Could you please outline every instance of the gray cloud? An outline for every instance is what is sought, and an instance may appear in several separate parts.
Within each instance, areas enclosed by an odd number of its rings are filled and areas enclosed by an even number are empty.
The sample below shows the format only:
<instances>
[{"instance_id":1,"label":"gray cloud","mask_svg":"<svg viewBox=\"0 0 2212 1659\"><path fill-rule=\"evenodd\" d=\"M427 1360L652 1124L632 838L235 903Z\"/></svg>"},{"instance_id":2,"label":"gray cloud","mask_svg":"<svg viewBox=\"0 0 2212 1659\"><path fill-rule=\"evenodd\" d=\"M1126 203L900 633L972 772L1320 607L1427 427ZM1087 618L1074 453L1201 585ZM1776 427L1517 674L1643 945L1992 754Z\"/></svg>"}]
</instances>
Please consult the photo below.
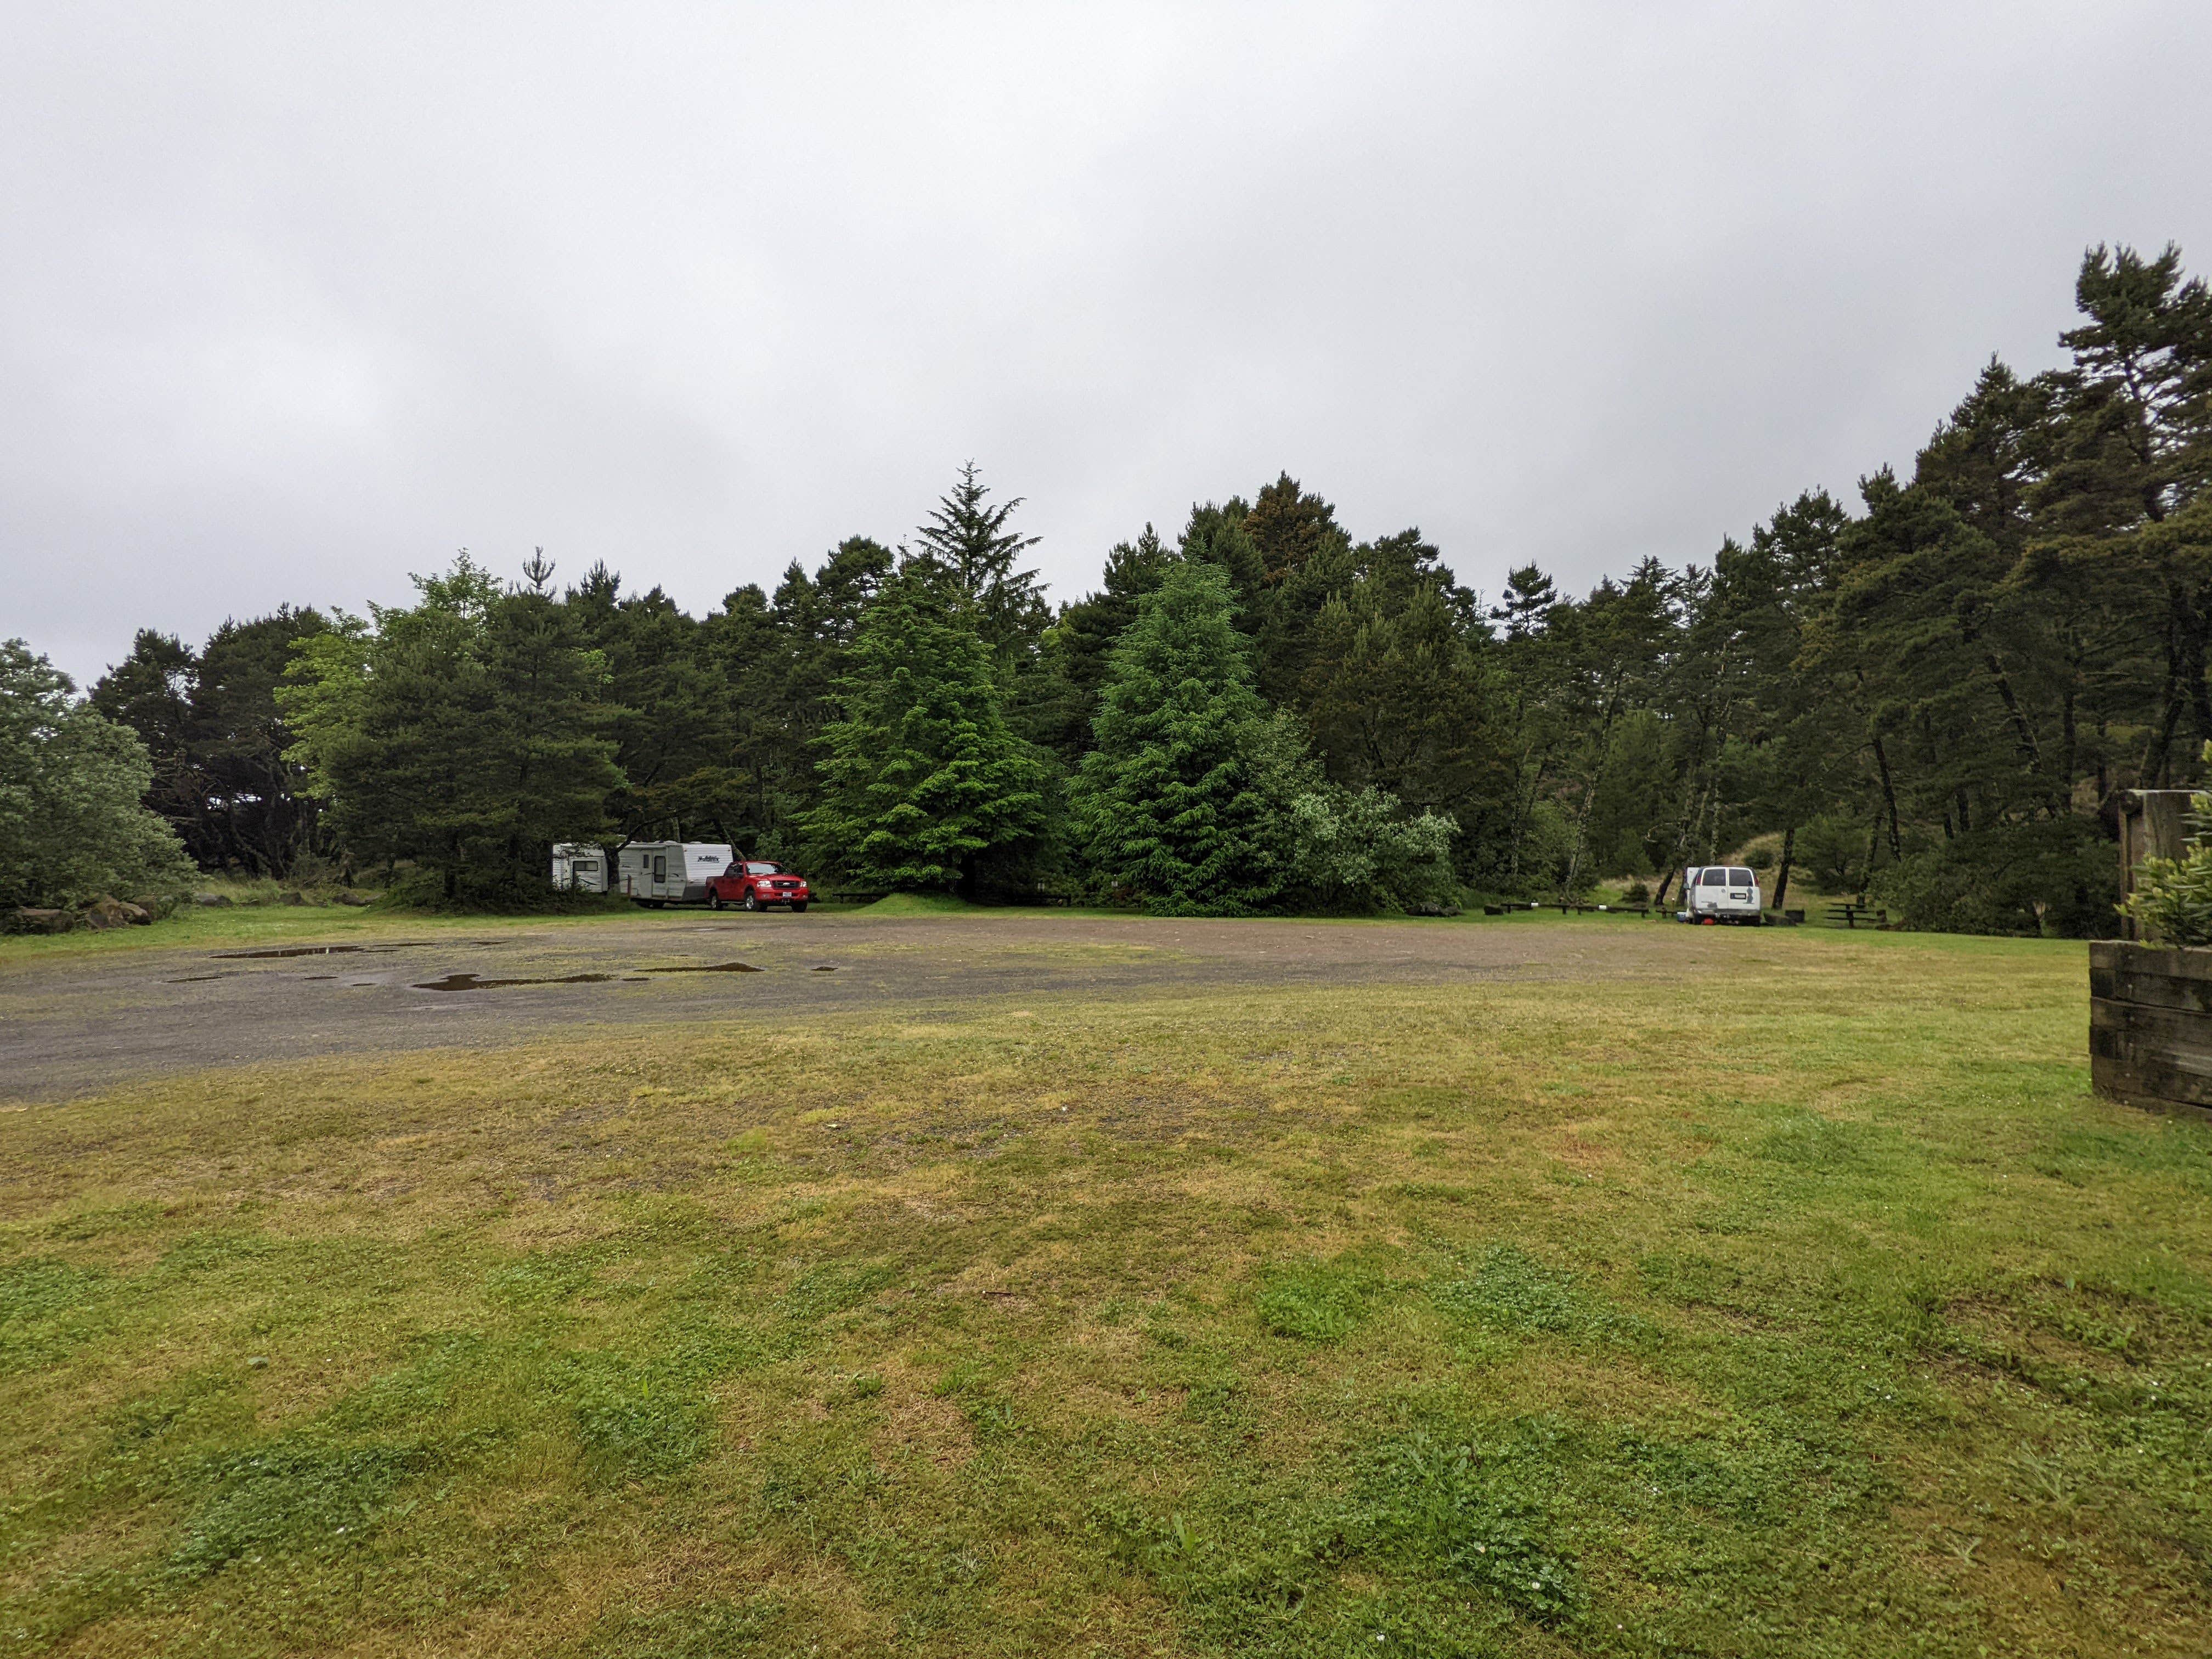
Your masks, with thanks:
<instances>
[{"instance_id":1,"label":"gray cloud","mask_svg":"<svg viewBox=\"0 0 2212 1659\"><path fill-rule=\"evenodd\" d=\"M2191 3L1941 7L1850 4L1468 7L19 7L0 65L0 623L89 678L149 624L191 635L280 603L392 601L464 544L503 570L542 543L571 576L598 558L697 609L855 532L902 536L969 455L1024 510L1059 596L1083 592L1110 542L1290 469L1367 534L1419 523L1478 586L1534 556L1578 586L1644 554L1695 559L1808 484L1837 489L1912 452L1993 350L2028 368L2051 362L2085 244L2178 240L2212 271L2212 174L2202 116L2212 14Z\"/></svg>"}]
</instances>

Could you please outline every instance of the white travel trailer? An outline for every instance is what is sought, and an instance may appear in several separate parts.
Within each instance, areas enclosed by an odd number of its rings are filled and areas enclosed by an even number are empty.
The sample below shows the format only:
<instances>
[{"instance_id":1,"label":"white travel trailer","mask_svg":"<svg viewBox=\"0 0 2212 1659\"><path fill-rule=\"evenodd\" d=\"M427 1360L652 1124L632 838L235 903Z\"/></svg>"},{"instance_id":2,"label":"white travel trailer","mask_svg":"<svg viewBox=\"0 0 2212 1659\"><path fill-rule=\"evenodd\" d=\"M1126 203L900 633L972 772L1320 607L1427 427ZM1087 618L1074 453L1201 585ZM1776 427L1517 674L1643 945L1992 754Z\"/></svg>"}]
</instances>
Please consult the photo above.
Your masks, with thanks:
<instances>
[{"instance_id":1,"label":"white travel trailer","mask_svg":"<svg viewBox=\"0 0 2212 1659\"><path fill-rule=\"evenodd\" d=\"M604 848L590 843L558 843L551 848L551 883L556 889L602 894L608 890L607 863Z\"/></svg>"},{"instance_id":2,"label":"white travel trailer","mask_svg":"<svg viewBox=\"0 0 2212 1659\"><path fill-rule=\"evenodd\" d=\"M706 900L708 879L723 873L736 857L728 843L631 842L619 848L617 870L617 890L649 906Z\"/></svg>"},{"instance_id":3,"label":"white travel trailer","mask_svg":"<svg viewBox=\"0 0 2212 1659\"><path fill-rule=\"evenodd\" d=\"M1721 921L1759 926L1763 922L1763 902L1755 872L1746 866L1692 866L1686 870L1683 888L1684 908L1677 913L1677 920L1686 922Z\"/></svg>"}]
</instances>

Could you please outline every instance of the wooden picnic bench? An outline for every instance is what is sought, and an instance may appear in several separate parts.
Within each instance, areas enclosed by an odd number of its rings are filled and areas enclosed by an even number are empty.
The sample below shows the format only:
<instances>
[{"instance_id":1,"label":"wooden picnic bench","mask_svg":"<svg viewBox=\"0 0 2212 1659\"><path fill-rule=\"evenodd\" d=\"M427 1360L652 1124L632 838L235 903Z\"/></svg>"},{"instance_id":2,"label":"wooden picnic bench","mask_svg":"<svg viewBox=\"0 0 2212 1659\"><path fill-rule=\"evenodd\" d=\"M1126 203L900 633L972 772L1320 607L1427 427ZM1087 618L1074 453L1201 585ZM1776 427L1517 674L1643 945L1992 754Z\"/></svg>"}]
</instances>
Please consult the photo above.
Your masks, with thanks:
<instances>
[{"instance_id":1,"label":"wooden picnic bench","mask_svg":"<svg viewBox=\"0 0 2212 1659\"><path fill-rule=\"evenodd\" d=\"M1855 928L1857 921L1863 919L1879 926L1886 926L1887 922L1886 908L1875 907L1851 902L1844 902L1829 904L1825 911L1830 922L1840 921L1848 928Z\"/></svg>"}]
</instances>

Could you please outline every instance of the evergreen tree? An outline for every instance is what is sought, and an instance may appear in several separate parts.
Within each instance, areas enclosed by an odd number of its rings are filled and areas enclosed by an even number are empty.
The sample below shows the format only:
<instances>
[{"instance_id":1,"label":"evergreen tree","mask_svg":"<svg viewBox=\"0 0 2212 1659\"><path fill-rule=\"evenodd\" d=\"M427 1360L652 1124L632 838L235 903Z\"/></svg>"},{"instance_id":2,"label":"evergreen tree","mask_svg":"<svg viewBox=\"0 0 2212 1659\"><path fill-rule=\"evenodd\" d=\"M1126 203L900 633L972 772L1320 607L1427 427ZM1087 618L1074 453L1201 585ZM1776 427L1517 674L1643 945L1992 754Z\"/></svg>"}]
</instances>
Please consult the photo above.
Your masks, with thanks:
<instances>
[{"instance_id":1,"label":"evergreen tree","mask_svg":"<svg viewBox=\"0 0 2212 1659\"><path fill-rule=\"evenodd\" d=\"M1034 570L1017 569L1017 560L1040 540L1008 529L1009 521L1024 500L1018 496L995 507L985 505L990 490L981 483L975 462L964 463L959 481L915 535L920 549L951 572L975 608L977 631L1008 664L1029 657L1051 619Z\"/></svg>"},{"instance_id":2,"label":"evergreen tree","mask_svg":"<svg viewBox=\"0 0 2212 1659\"><path fill-rule=\"evenodd\" d=\"M302 857L332 851L331 837L285 754L292 740L276 705L275 693L297 644L326 626L318 611L286 607L248 622L226 621L197 653L174 638L142 629L128 658L102 678L90 694L95 708L137 732L148 748L154 769L146 804L171 821L194 860L207 869L239 868L258 874L285 878Z\"/></svg>"},{"instance_id":3,"label":"evergreen tree","mask_svg":"<svg viewBox=\"0 0 2212 1659\"><path fill-rule=\"evenodd\" d=\"M296 737L290 758L306 769L311 789L327 803L354 853L367 860L412 860L434 873L447 902L543 888L551 842L592 839L605 829L606 796L623 783L606 727L604 661L582 647L575 619L544 591L551 568L535 563L529 588L510 593L464 552L445 575L415 579L422 599L411 608L373 607L374 627L351 617L304 643L278 700Z\"/></svg>"},{"instance_id":4,"label":"evergreen tree","mask_svg":"<svg viewBox=\"0 0 2212 1659\"><path fill-rule=\"evenodd\" d=\"M501 848L509 884L524 890L545 878L554 843L595 838L605 829L607 801L624 783L608 731L615 714L605 700L607 673L603 658L584 648L574 618L548 591L553 569L540 552L524 569L528 586L502 595L489 607L483 653L492 722L482 745L487 769L478 779L483 837Z\"/></svg>"},{"instance_id":5,"label":"evergreen tree","mask_svg":"<svg viewBox=\"0 0 2212 1659\"><path fill-rule=\"evenodd\" d=\"M1270 906L1287 878L1288 792L1267 787L1260 762L1263 750L1283 741L1253 684L1248 644L1234 626L1235 603L1227 574L1217 565L1179 562L1139 604L1138 614L1111 654L1109 676L1094 724L1096 744L1071 786L1071 819L1091 882L1103 894L1140 901L1153 908L1187 914L1248 914Z\"/></svg>"},{"instance_id":6,"label":"evergreen tree","mask_svg":"<svg viewBox=\"0 0 2212 1659\"><path fill-rule=\"evenodd\" d=\"M909 557L865 611L832 699L838 715L821 737L822 799L805 822L821 856L861 882L901 890L974 890L982 860L1033 835L1042 819L1046 777L1043 762L1009 729L992 649L979 633L976 608L960 574L927 554Z\"/></svg>"},{"instance_id":7,"label":"evergreen tree","mask_svg":"<svg viewBox=\"0 0 2212 1659\"><path fill-rule=\"evenodd\" d=\"M1066 607L1044 639L1037 694L1030 707L1032 739L1052 750L1072 769L1091 744L1091 728L1115 645L1134 618L1142 596L1158 587L1173 558L1149 523L1136 541L1116 544L1109 552L1100 590Z\"/></svg>"},{"instance_id":8,"label":"evergreen tree","mask_svg":"<svg viewBox=\"0 0 2212 1659\"><path fill-rule=\"evenodd\" d=\"M1351 789L1377 788L1416 810L1452 814L1489 841L1503 836L1507 816L1500 810L1510 787L1493 725L1494 679L1488 634L1477 616L1473 596L1454 581L1436 549L1411 530L1357 548L1355 578L1325 603L1315 620L1298 706L1331 781Z\"/></svg>"}]
</instances>

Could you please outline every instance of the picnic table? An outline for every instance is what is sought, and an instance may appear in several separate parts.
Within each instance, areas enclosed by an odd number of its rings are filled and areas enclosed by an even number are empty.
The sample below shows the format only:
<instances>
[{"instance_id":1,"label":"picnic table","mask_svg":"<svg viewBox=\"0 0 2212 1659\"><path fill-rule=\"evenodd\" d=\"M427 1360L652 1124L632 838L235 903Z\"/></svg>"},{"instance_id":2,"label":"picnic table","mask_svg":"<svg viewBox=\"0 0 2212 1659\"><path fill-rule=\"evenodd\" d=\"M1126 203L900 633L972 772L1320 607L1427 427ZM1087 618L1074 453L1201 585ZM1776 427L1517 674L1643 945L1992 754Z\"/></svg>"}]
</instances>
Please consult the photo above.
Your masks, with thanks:
<instances>
[{"instance_id":1,"label":"picnic table","mask_svg":"<svg viewBox=\"0 0 2212 1659\"><path fill-rule=\"evenodd\" d=\"M1855 928L1857 920L1865 919L1876 925L1887 925L1887 920L1886 908L1875 907L1855 902L1842 902L1827 905L1826 914L1831 922L1840 921L1848 928Z\"/></svg>"}]
</instances>

